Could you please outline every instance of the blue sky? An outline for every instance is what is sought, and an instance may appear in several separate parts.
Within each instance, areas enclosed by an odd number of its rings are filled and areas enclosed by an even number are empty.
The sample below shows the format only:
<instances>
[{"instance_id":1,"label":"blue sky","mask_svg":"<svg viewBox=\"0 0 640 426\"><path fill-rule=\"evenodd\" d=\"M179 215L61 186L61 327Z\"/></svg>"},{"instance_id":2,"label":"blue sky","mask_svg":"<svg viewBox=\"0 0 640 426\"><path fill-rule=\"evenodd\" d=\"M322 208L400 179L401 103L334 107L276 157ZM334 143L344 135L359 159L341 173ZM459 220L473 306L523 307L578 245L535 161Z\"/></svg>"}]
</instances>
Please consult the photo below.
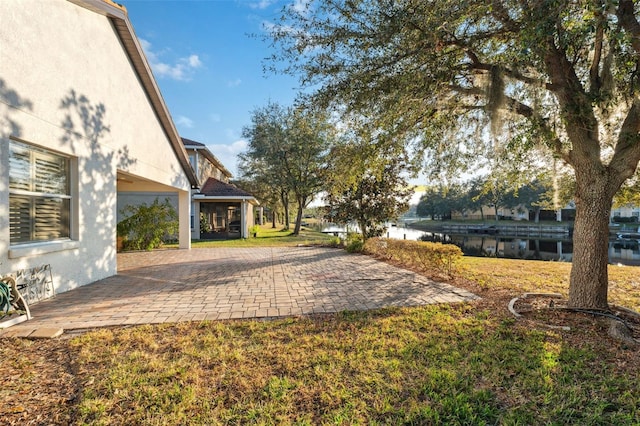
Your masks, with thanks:
<instances>
[{"instance_id":1,"label":"blue sky","mask_svg":"<svg viewBox=\"0 0 640 426\"><path fill-rule=\"evenodd\" d=\"M135 31L142 44L166 103L181 136L204 143L236 177L237 175L237 154L245 150L246 144L241 135L242 128L250 124L251 112L272 101L287 105L292 104L300 86L295 77L270 74L263 71L264 59L272 53L267 42L262 39L264 25L276 22L284 5L301 4L301 0L117 0L126 7Z\"/></svg>"}]
</instances>

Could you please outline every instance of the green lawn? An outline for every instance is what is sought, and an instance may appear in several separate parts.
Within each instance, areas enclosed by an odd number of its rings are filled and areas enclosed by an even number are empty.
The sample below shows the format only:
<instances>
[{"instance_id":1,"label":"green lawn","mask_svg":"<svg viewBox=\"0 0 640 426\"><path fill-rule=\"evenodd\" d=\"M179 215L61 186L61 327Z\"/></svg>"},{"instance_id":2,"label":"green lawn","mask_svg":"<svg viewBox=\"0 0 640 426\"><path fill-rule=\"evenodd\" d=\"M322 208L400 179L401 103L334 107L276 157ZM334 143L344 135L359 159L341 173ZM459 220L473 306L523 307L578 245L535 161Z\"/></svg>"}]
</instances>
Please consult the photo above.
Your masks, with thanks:
<instances>
[{"instance_id":1,"label":"green lawn","mask_svg":"<svg viewBox=\"0 0 640 426\"><path fill-rule=\"evenodd\" d=\"M336 237L303 227L298 236L292 235L293 224L289 230L284 230L283 227L272 228L271 225L263 225L260 229L256 237L252 237L245 239L221 240L192 240L192 248L213 247L245 247L268 246L284 246L307 245L330 245L336 243ZM177 245L168 245L168 247L177 247Z\"/></svg>"},{"instance_id":2,"label":"green lawn","mask_svg":"<svg viewBox=\"0 0 640 426\"><path fill-rule=\"evenodd\" d=\"M612 368L617 359L604 343L568 344L559 332L520 326L514 320L466 305L383 310L364 313L349 312L327 317L286 319L266 322L248 321L149 326L93 332L71 341L83 383L90 379L78 403L78 422L85 424L370 424L577 424L638 424L640 417L639 377L635 366L627 371Z\"/></svg>"}]
</instances>

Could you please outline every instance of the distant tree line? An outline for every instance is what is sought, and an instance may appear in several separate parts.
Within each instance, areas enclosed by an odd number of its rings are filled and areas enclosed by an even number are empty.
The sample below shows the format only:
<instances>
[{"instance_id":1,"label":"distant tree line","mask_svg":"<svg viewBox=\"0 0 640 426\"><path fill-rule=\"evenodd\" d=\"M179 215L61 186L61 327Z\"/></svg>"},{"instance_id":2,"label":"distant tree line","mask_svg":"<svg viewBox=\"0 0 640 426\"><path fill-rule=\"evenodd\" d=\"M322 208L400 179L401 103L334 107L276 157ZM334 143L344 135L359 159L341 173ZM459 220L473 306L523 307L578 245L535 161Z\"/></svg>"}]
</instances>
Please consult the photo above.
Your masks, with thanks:
<instances>
[{"instance_id":1,"label":"distant tree line","mask_svg":"<svg viewBox=\"0 0 640 426\"><path fill-rule=\"evenodd\" d=\"M499 211L503 209L517 210L522 213L533 212L533 220L537 223L540 219L540 211L545 210L555 210L567 204L571 200L570 185L570 180L565 180L563 184L558 184L554 187L552 180L547 175L518 186L509 185L507 181L497 181L488 177L482 177L476 178L465 184L436 185L427 187L426 192L421 197L416 209L416 214L421 217L429 217L433 219L450 219L454 211L464 216L479 211L481 220L485 220L483 207L488 206L493 208L495 220L500 220Z\"/></svg>"}]
</instances>

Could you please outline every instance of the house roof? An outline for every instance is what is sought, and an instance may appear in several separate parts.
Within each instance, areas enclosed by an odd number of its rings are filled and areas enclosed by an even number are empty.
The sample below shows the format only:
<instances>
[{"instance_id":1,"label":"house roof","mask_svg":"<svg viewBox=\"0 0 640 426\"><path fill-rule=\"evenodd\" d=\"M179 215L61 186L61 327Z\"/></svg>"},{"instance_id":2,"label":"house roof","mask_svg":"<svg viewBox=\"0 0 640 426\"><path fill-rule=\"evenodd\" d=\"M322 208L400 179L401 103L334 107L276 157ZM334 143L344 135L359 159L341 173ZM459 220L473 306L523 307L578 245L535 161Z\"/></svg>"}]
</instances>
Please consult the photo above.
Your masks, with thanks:
<instances>
[{"instance_id":1,"label":"house roof","mask_svg":"<svg viewBox=\"0 0 640 426\"><path fill-rule=\"evenodd\" d=\"M200 151L205 157L210 162L220 170L223 174L229 178L233 176L231 172L221 163L213 153L212 154L205 144L185 138L182 138L182 141L186 149L191 149Z\"/></svg>"},{"instance_id":2,"label":"house roof","mask_svg":"<svg viewBox=\"0 0 640 426\"><path fill-rule=\"evenodd\" d=\"M200 189L200 194L209 197L234 197L255 198L251 194L243 190L232 184L226 183L214 178L210 177Z\"/></svg>"},{"instance_id":3,"label":"house roof","mask_svg":"<svg viewBox=\"0 0 640 426\"><path fill-rule=\"evenodd\" d=\"M193 200L225 201L246 201L256 206L260 204L258 200L254 196L232 184L226 183L214 178L210 177L200 189L199 193L193 195Z\"/></svg>"},{"instance_id":4,"label":"house roof","mask_svg":"<svg viewBox=\"0 0 640 426\"><path fill-rule=\"evenodd\" d=\"M193 189L198 186L198 181L192 168L186 151L157 84L149 64L127 14L126 8L110 0L67 0L73 3L110 19L118 35L135 71L138 76L162 127Z\"/></svg>"},{"instance_id":5,"label":"house roof","mask_svg":"<svg viewBox=\"0 0 640 426\"><path fill-rule=\"evenodd\" d=\"M189 139L182 137L182 141L186 148L188 146L193 146L205 148L206 146L205 144Z\"/></svg>"}]
</instances>

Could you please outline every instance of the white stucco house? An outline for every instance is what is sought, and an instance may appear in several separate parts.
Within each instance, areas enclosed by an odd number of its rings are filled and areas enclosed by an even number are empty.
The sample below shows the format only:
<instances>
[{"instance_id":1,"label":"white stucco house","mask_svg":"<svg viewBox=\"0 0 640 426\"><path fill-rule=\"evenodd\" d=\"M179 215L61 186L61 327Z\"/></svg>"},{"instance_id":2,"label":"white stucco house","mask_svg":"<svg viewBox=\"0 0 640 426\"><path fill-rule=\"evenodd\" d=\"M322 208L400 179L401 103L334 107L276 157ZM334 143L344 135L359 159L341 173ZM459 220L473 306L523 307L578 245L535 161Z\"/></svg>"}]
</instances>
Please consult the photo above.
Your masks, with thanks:
<instances>
[{"instance_id":1,"label":"white stucco house","mask_svg":"<svg viewBox=\"0 0 640 426\"><path fill-rule=\"evenodd\" d=\"M179 245L181 249L190 249L191 228L190 224L191 192L198 184L186 151L165 104L125 9L107 0L0 0L0 187L0 274L50 264L57 293L65 291L117 274L116 246L117 194L141 192L174 195L177 199L180 224Z\"/></svg>"},{"instance_id":2,"label":"white stucco house","mask_svg":"<svg viewBox=\"0 0 640 426\"><path fill-rule=\"evenodd\" d=\"M259 205L258 200L251 194L231 183L232 174L208 148L203 143L182 137L182 142L186 151L193 171L196 177L197 186L192 189L191 216L190 220L192 240L202 240L248 238L250 234L250 227L255 224L255 210ZM117 199L118 222L122 219L121 211L125 206L143 203L150 204L156 199L169 201L174 207L178 207L178 199L176 195L169 192L119 191Z\"/></svg>"}]
</instances>

